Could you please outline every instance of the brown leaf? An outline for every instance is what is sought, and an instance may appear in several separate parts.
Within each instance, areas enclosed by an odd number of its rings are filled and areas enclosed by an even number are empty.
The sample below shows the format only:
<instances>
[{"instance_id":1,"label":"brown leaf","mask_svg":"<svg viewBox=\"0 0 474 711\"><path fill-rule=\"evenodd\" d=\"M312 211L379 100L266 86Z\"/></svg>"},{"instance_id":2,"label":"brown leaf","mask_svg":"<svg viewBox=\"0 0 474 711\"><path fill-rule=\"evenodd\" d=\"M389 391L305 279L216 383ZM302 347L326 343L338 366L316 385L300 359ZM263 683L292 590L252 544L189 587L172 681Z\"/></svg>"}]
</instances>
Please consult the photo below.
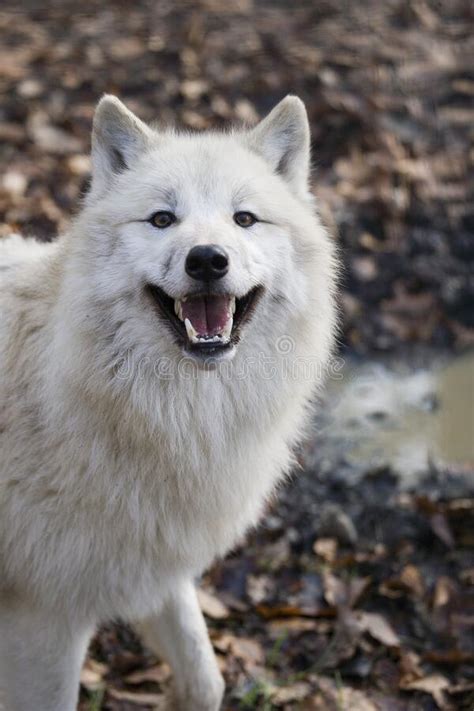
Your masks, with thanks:
<instances>
[{"instance_id":1,"label":"brown leaf","mask_svg":"<svg viewBox=\"0 0 474 711\"><path fill-rule=\"evenodd\" d=\"M202 589L198 589L197 594L201 609L206 616L217 620L229 618L230 613L228 609L218 597L208 591Z\"/></svg>"},{"instance_id":2,"label":"brown leaf","mask_svg":"<svg viewBox=\"0 0 474 711\"><path fill-rule=\"evenodd\" d=\"M262 664L264 660L264 653L261 645L253 639L241 637L233 637L230 645L230 649L233 655L238 657L247 662L254 664Z\"/></svg>"},{"instance_id":3,"label":"brown leaf","mask_svg":"<svg viewBox=\"0 0 474 711\"><path fill-rule=\"evenodd\" d=\"M347 585L339 578L330 572L326 571L323 576L324 594L327 603L337 608L348 604L348 594Z\"/></svg>"},{"instance_id":4,"label":"brown leaf","mask_svg":"<svg viewBox=\"0 0 474 711\"><path fill-rule=\"evenodd\" d=\"M171 668L165 663L161 663L142 670L135 671L125 677L124 681L129 684L141 684L147 682L151 682L160 684L166 681L171 676Z\"/></svg>"},{"instance_id":5,"label":"brown leaf","mask_svg":"<svg viewBox=\"0 0 474 711\"><path fill-rule=\"evenodd\" d=\"M323 582L325 599L330 605L334 605L336 608L347 607L351 608L355 606L371 582L371 577L360 578L356 577L351 578L347 581L342 580L329 571L325 571L323 575Z\"/></svg>"},{"instance_id":6,"label":"brown leaf","mask_svg":"<svg viewBox=\"0 0 474 711\"><path fill-rule=\"evenodd\" d=\"M360 257L352 259L352 268L358 278L362 281L370 281L374 279L377 275L377 268L375 260L371 257Z\"/></svg>"},{"instance_id":7,"label":"brown leaf","mask_svg":"<svg viewBox=\"0 0 474 711\"><path fill-rule=\"evenodd\" d=\"M65 131L49 123L46 115L38 113L32 116L28 122L28 130L33 140L41 150L46 153L61 154L80 153L83 146L79 140Z\"/></svg>"},{"instance_id":8,"label":"brown leaf","mask_svg":"<svg viewBox=\"0 0 474 711\"><path fill-rule=\"evenodd\" d=\"M349 583L348 587L349 599L349 603L350 607L355 607L368 588L372 580L370 576L364 577L351 577Z\"/></svg>"},{"instance_id":9,"label":"brown leaf","mask_svg":"<svg viewBox=\"0 0 474 711\"><path fill-rule=\"evenodd\" d=\"M273 582L269 575L252 575L250 574L247 576L246 587L247 594L254 605L257 605L265 600L269 595L273 588Z\"/></svg>"},{"instance_id":10,"label":"brown leaf","mask_svg":"<svg viewBox=\"0 0 474 711\"><path fill-rule=\"evenodd\" d=\"M239 99L236 103L234 108L237 118L245 122L250 124L254 123L259 119L258 114L252 104L248 100L244 99Z\"/></svg>"},{"instance_id":11,"label":"brown leaf","mask_svg":"<svg viewBox=\"0 0 474 711\"><path fill-rule=\"evenodd\" d=\"M420 691L430 694L434 699L440 708L444 711L449 711L451 707L446 700L444 692L448 690L450 685L447 678L439 674L432 674L420 679L414 680L401 685L401 688L405 690Z\"/></svg>"},{"instance_id":12,"label":"brown leaf","mask_svg":"<svg viewBox=\"0 0 474 711\"><path fill-rule=\"evenodd\" d=\"M28 185L28 178L18 171L11 170L4 173L1 182L1 187L13 201L23 196Z\"/></svg>"},{"instance_id":13,"label":"brown leaf","mask_svg":"<svg viewBox=\"0 0 474 711\"><path fill-rule=\"evenodd\" d=\"M425 587L423 579L418 568L411 564L404 567L400 574L400 581L403 586L417 597L422 597L425 591Z\"/></svg>"},{"instance_id":14,"label":"brown leaf","mask_svg":"<svg viewBox=\"0 0 474 711\"><path fill-rule=\"evenodd\" d=\"M326 677L316 677L316 683L319 689L317 693L302 701L301 708L304 711L382 711L381 707L373 702L365 693L348 686L341 686L330 679Z\"/></svg>"},{"instance_id":15,"label":"brown leaf","mask_svg":"<svg viewBox=\"0 0 474 711\"><path fill-rule=\"evenodd\" d=\"M101 688L103 685L103 678L108 671L108 667L104 664L98 662L88 657L83 665L80 676L80 681L81 685L90 691L94 691Z\"/></svg>"},{"instance_id":16,"label":"brown leaf","mask_svg":"<svg viewBox=\"0 0 474 711\"><path fill-rule=\"evenodd\" d=\"M434 650L428 651L423 654L423 659L430 662L437 664L449 666L454 666L466 663L472 663L474 660L474 653L458 649L449 649L451 650L441 651Z\"/></svg>"},{"instance_id":17,"label":"brown leaf","mask_svg":"<svg viewBox=\"0 0 474 711\"><path fill-rule=\"evenodd\" d=\"M271 699L273 705L278 707L288 703L301 701L309 696L312 689L310 684L305 682L297 682L297 683L287 686L279 688L272 694Z\"/></svg>"},{"instance_id":18,"label":"brown leaf","mask_svg":"<svg viewBox=\"0 0 474 711\"><path fill-rule=\"evenodd\" d=\"M400 684L402 685L423 677L424 673L421 667L421 660L419 655L410 650L400 650L400 657L399 664L401 675L401 679Z\"/></svg>"},{"instance_id":19,"label":"brown leaf","mask_svg":"<svg viewBox=\"0 0 474 711\"><path fill-rule=\"evenodd\" d=\"M108 688L107 691L108 695L115 699L133 704L151 707L159 711L163 710L164 711L167 706L166 694L160 694L140 692L131 692L112 688Z\"/></svg>"},{"instance_id":20,"label":"brown leaf","mask_svg":"<svg viewBox=\"0 0 474 711\"><path fill-rule=\"evenodd\" d=\"M470 586L474 586L474 567L472 567L462 571L459 576L461 581Z\"/></svg>"},{"instance_id":21,"label":"brown leaf","mask_svg":"<svg viewBox=\"0 0 474 711\"><path fill-rule=\"evenodd\" d=\"M389 578L381 583L378 590L381 594L394 599L401 597L405 594L409 593L418 597L422 597L425 591L425 587L423 579L417 567L410 564L403 568L400 574L396 577Z\"/></svg>"},{"instance_id":22,"label":"brown leaf","mask_svg":"<svg viewBox=\"0 0 474 711\"><path fill-rule=\"evenodd\" d=\"M474 692L474 682L470 681L468 682L463 682L459 684L452 685L448 690L449 695L453 695L464 694L468 692Z\"/></svg>"},{"instance_id":23,"label":"brown leaf","mask_svg":"<svg viewBox=\"0 0 474 711\"><path fill-rule=\"evenodd\" d=\"M311 631L315 631L322 632L323 630L327 631L327 627L330 623L326 621L317 621L313 619L293 617L295 618L279 619L275 619L268 622L268 629L271 637L276 638L281 637L282 634L292 634L296 635Z\"/></svg>"},{"instance_id":24,"label":"brown leaf","mask_svg":"<svg viewBox=\"0 0 474 711\"><path fill-rule=\"evenodd\" d=\"M319 533L320 537L331 538L336 538L339 543L343 545L353 545L357 542L358 536L356 529L353 522L347 513L339 506L335 504L326 504L321 511L321 518L319 526Z\"/></svg>"},{"instance_id":25,"label":"brown leaf","mask_svg":"<svg viewBox=\"0 0 474 711\"><path fill-rule=\"evenodd\" d=\"M294 605L287 605L283 604L271 605L260 604L256 606L256 612L266 619L270 619L292 617L314 617L323 612L317 605L311 606L306 605L301 607Z\"/></svg>"},{"instance_id":26,"label":"brown leaf","mask_svg":"<svg viewBox=\"0 0 474 711\"><path fill-rule=\"evenodd\" d=\"M227 591L219 591L219 598L222 603L231 611L240 613L247 612L250 608L249 604L240 599L231 593Z\"/></svg>"},{"instance_id":27,"label":"brown leaf","mask_svg":"<svg viewBox=\"0 0 474 711\"><path fill-rule=\"evenodd\" d=\"M180 90L185 99L192 101L195 101L208 91L209 87L208 83L204 80L200 79L195 79L193 80L185 80L181 82L180 86Z\"/></svg>"},{"instance_id":28,"label":"brown leaf","mask_svg":"<svg viewBox=\"0 0 474 711\"><path fill-rule=\"evenodd\" d=\"M313 545L313 549L316 554L324 560L330 563L334 561L337 555L338 543L335 538L317 538Z\"/></svg>"},{"instance_id":29,"label":"brown leaf","mask_svg":"<svg viewBox=\"0 0 474 711\"><path fill-rule=\"evenodd\" d=\"M454 538L447 519L443 513L439 512L431 516L430 521L431 527L433 531L444 544L450 549L454 548L455 544Z\"/></svg>"},{"instance_id":30,"label":"brown leaf","mask_svg":"<svg viewBox=\"0 0 474 711\"><path fill-rule=\"evenodd\" d=\"M447 504L447 510L450 515L466 513L474 513L474 498L463 498L461 499L455 499L451 501Z\"/></svg>"},{"instance_id":31,"label":"brown leaf","mask_svg":"<svg viewBox=\"0 0 474 711\"><path fill-rule=\"evenodd\" d=\"M399 637L388 622L380 614L360 611L355 611L354 616L359 626L363 631L367 632L376 640L388 647L399 647L401 643Z\"/></svg>"},{"instance_id":32,"label":"brown leaf","mask_svg":"<svg viewBox=\"0 0 474 711\"><path fill-rule=\"evenodd\" d=\"M228 653L240 659L249 672L255 668L264 664L265 655L262 646L256 641L252 639L244 637L238 637L229 633L224 633L218 637L214 637L213 642L214 647L219 651L224 653Z\"/></svg>"},{"instance_id":33,"label":"brown leaf","mask_svg":"<svg viewBox=\"0 0 474 711\"><path fill-rule=\"evenodd\" d=\"M351 711L379 711L379 707L372 701L361 691L348 687L342 687L340 694L340 708L347 709Z\"/></svg>"},{"instance_id":34,"label":"brown leaf","mask_svg":"<svg viewBox=\"0 0 474 711\"><path fill-rule=\"evenodd\" d=\"M82 177L88 175L91 171L91 160L88 155L79 154L70 156L66 161L66 164L68 168L73 175Z\"/></svg>"},{"instance_id":35,"label":"brown leaf","mask_svg":"<svg viewBox=\"0 0 474 711\"><path fill-rule=\"evenodd\" d=\"M452 580L446 576L440 576L436 582L433 597L433 608L436 609L445 606L451 599L456 590L455 586Z\"/></svg>"}]
</instances>

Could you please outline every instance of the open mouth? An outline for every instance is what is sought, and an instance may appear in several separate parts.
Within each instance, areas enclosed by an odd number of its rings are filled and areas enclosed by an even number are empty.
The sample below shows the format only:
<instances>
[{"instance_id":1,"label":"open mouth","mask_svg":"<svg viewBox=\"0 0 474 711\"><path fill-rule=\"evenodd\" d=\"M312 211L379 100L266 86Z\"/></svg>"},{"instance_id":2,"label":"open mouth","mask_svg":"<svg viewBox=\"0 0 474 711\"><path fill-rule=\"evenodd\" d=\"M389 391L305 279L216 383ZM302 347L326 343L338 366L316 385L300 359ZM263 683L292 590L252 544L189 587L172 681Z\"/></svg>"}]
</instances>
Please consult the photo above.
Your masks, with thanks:
<instances>
[{"instance_id":1,"label":"open mouth","mask_svg":"<svg viewBox=\"0 0 474 711\"><path fill-rule=\"evenodd\" d=\"M206 357L212 357L217 356L230 349L238 343L242 327L251 317L262 291L262 287L258 286L249 291L245 296L238 298L229 294L214 294L210 293L194 294L176 300L167 295L162 289L155 285L148 284L147 289L156 304L177 337L179 342L188 352Z\"/></svg>"}]
</instances>

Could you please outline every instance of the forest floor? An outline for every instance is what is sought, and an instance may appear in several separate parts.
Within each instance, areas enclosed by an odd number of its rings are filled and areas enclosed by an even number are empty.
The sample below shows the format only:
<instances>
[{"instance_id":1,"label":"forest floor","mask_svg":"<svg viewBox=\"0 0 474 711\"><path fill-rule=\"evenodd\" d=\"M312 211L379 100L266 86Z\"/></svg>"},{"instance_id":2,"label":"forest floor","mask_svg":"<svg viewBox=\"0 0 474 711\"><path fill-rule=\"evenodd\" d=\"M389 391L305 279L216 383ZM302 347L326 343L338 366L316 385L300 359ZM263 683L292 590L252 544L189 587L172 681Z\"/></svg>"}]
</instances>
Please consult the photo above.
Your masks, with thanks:
<instances>
[{"instance_id":1,"label":"forest floor","mask_svg":"<svg viewBox=\"0 0 474 711\"><path fill-rule=\"evenodd\" d=\"M434 353L445 357L464 352L473 345L474 202L472 192L474 98L472 3L466 0L443 3L427 0L280 2L239 0L227 5L218 1L107 3L91 0L77 4L51 1L46 3L24 2L20 11L7 1L0 11L0 160L0 238L16 230L48 241L65 229L88 185L90 128L95 103L104 91L116 93L143 118L195 129L221 127L231 121L254 122L290 91L306 101L313 134L314 180L321 216L337 240L344 267L341 289L342 332L340 353L347 361L380 358L426 365ZM345 431L334 438L334 422L315 421L314 436L299 451L300 469L272 503L260 527L240 547L203 577L201 601L228 689L224 709L293 709L329 711L471 711L474 707L474 453L461 461L430 461L412 478L389 458L354 463L345 446ZM97 633L82 674L81 711L133 711L161 706L170 683L168 666L148 654L126 625L116 621ZM414 407L434 413L444 404L421 398ZM363 416L375 423L388 416L375 408ZM473 427L472 407L463 426ZM473 373L467 369L466 389Z\"/></svg>"}]
</instances>

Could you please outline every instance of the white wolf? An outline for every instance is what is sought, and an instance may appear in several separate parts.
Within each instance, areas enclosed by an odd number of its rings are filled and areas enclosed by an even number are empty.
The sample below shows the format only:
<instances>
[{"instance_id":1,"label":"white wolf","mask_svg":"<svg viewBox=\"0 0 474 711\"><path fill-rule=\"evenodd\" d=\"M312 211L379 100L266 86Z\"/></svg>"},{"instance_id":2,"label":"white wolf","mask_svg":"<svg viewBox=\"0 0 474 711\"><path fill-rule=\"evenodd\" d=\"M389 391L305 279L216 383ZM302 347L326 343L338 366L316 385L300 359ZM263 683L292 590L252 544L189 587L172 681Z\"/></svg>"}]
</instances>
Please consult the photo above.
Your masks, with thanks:
<instances>
[{"instance_id":1,"label":"white wolf","mask_svg":"<svg viewBox=\"0 0 474 711\"><path fill-rule=\"evenodd\" d=\"M80 669L91 635L99 622L120 616L137 624L150 648L168 660L174 672L177 708L189 711L214 711L220 707L224 686L198 605L193 580L257 521L265 502L292 462L291 450L303 431L309 403L333 345L335 325L334 289L336 266L332 244L319 222L308 191L310 142L305 106L295 97L286 97L257 127L224 133L180 134L147 127L115 97L105 96L97 106L92 139L92 185L84 205L67 235L46 246L15 236L0 243L0 686L7 711L71 711L76 707Z\"/></svg>"}]
</instances>

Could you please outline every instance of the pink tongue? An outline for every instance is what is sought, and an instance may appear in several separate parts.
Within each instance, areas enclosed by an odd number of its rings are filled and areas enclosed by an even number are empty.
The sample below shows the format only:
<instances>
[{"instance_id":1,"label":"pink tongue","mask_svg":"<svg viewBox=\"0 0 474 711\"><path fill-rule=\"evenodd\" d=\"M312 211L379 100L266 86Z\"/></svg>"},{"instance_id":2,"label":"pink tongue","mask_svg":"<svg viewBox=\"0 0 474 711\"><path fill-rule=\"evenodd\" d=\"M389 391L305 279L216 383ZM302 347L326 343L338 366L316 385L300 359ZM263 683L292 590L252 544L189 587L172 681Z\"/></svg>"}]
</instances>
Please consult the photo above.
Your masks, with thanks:
<instances>
[{"instance_id":1,"label":"pink tongue","mask_svg":"<svg viewBox=\"0 0 474 711\"><path fill-rule=\"evenodd\" d=\"M221 333L227 323L229 312L229 296L204 296L191 299L182 303L182 310L183 320L188 318L199 336L213 336Z\"/></svg>"}]
</instances>

